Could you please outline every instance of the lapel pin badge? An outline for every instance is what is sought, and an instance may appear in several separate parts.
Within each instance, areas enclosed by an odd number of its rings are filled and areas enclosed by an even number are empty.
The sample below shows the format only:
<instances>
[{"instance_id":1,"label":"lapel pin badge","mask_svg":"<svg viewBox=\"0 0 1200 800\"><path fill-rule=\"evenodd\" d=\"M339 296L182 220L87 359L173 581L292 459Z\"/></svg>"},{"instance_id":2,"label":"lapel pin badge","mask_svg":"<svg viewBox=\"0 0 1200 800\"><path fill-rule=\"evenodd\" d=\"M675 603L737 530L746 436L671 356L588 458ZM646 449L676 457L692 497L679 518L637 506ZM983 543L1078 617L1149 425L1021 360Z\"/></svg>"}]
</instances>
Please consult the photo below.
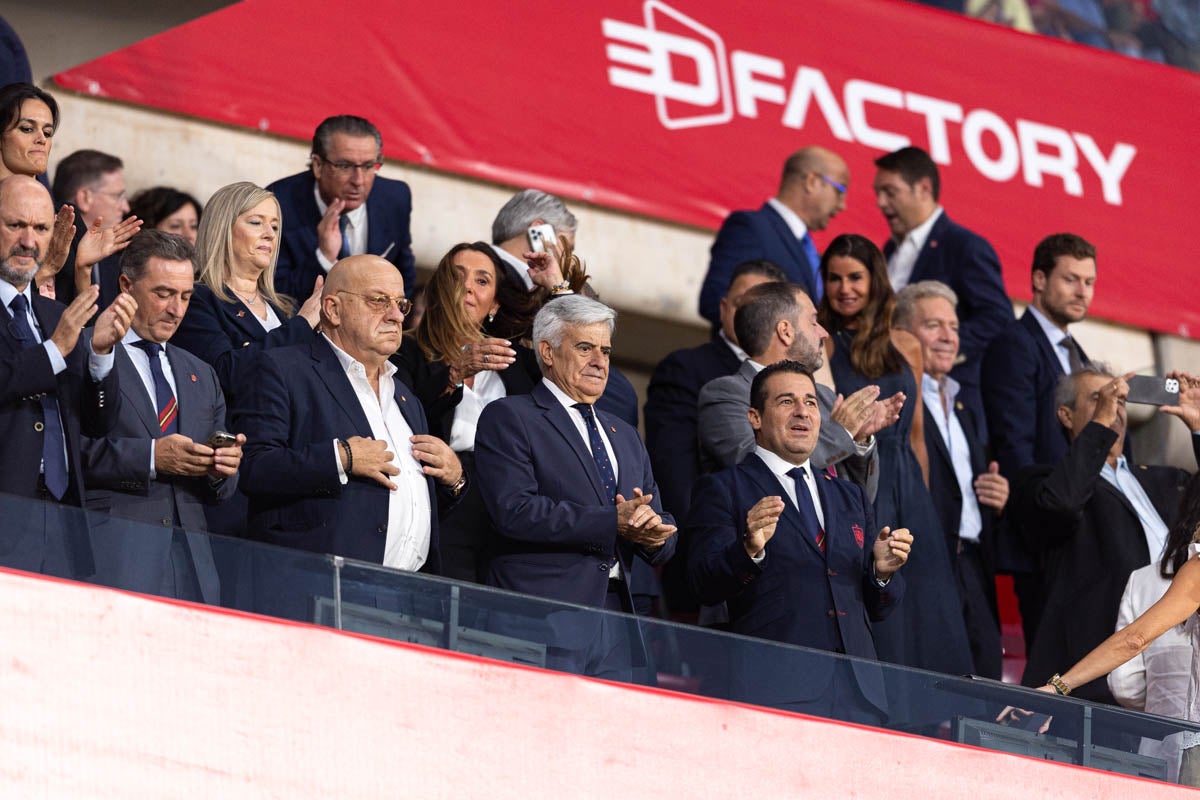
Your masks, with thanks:
<instances>
[{"instance_id":1,"label":"lapel pin badge","mask_svg":"<svg viewBox=\"0 0 1200 800\"><path fill-rule=\"evenodd\" d=\"M191 382L195 383L199 380L196 374L191 374L190 377Z\"/></svg>"},{"instance_id":2,"label":"lapel pin badge","mask_svg":"<svg viewBox=\"0 0 1200 800\"><path fill-rule=\"evenodd\" d=\"M245 316L245 312L243 310L239 310L236 316L240 318L244 317Z\"/></svg>"},{"instance_id":3,"label":"lapel pin badge","mask_svg":"<svg viewBox=\"0 0 1200 800\"><path fill-rule=\"evenodd\" d=\"M934 248L938 247L938 243L937 240L933 240L929 242L929 247Z\"/></svg>"},{"instance_id":4,"label":"lapel pin badge","mask_svg":"<svg viewBox=\"0 0 1200 800\"><path fill-rule=\"evenodd\" d=\"M407 402L407 399L405 395L401 395L400 399L401 399L402 402Z\"/></svg>"},{"instance_id":5,"label":"lapel pin badge","mask_svg":"<svg viewBox=\"0 0 1200 800\"><path fill-rule=\"evenodd\" d=\"M610 432L614 433L615 434L616 433L616 429L615 426L610 426Z\"/></svg>"}]
</instances>

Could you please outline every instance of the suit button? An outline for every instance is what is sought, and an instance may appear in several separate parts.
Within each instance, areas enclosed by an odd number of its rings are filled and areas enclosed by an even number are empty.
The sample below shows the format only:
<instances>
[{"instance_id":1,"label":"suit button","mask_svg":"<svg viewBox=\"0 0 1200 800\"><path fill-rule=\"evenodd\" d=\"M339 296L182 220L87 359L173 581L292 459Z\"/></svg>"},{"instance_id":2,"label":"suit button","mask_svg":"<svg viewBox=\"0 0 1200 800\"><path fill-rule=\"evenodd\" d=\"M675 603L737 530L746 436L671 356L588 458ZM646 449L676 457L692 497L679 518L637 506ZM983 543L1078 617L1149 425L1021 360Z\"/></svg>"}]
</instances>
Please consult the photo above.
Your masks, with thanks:
<instances>
[{"instance_id":1,"label":"suit button","mask_svg":"<svg viewBox=\"0 0 1200 800\"><path fill-rule=\"evenodd\" d=\"M161 520L161 524L165 526L171 526L173 521L169 518L164 518L162 519Z\"/></svg>"},{"instance_id":2,"label":"suit button","mask_svg":"<svg viewBox=\"0 0 1200 800\"><path fill-rule=\"evenodd\" d=\"M36 432L42 432L44 428L43 422L35 422L33 427Z\"/></svg>"},{"instance_id":3,"label":"suit button","mask_svg":"<svg viewBox=\"0 0 1200 800\"><path fill-rule=\"evenodd\" d=\"M834 570L830 569L827 568L827 576L832 577L837 576L838 573Z\"/></svg>"},{"instance_id":4,"label":"suit button","mask_svg":"<svg viewBox=\"0 0 1200 800\"><path fill-rule=\"evenodd\" d=\"M385 534L387 529L383 526L379 526L378 528L377 526L377 533L381 534Z\"/></svg>"},{"instance_id":5,"label":"suit button","mask_svg":"<svg viewBox=\"0 0 1200 800\"><path fill-rule=\"evenodd\" d=\"M835 611L831 609L827 611L827 617L831 619L835 619L836 615Z\"/></svg>"},{"instance_id":6,"label":"suit button","mask_svg":"<svg viewBox=\"0 0 1200 800\"><path fill-rule=\"evenodd\" d=\"M606 563L601 562L598 566L598 570L606 572L610 570L610 566Z\"/></svg>"}]
</instances>

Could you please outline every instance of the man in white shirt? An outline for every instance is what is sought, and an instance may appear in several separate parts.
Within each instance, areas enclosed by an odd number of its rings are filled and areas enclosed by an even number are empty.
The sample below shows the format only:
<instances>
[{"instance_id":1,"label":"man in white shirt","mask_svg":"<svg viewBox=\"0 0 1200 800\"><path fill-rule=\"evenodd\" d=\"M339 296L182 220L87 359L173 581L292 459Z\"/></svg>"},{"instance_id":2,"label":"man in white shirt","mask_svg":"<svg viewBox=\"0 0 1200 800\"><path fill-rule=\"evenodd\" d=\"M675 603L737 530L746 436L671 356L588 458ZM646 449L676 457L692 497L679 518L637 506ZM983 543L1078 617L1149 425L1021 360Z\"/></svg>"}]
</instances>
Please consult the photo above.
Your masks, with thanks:
<instances>
[{"instance_id":1,"label":"man in white shirt","mask_svg":"<svg viewBox=\"0 0 1200 800\"><path fill-rule=\"evenodd\" d=\"M959 386L949 374L958 355L959 341L956 296L951 288L937 281L923 281L907 286L897 294L892 326L912 333L921 342L923 367L922 392L925 419L924 433L929 462L929 487L944 533L950 561L954 566L975 674L999 680L1002 672L1002 651L994 581L994 536L1009 493L1009 484L994 462L986 462L980 422L957 398Z\"/></svg>"},{"instance_id":2,"label":"man in white shirt","mask_svg":"<svg viewBox=\"0 0 1200 800\"><path fill-rule=\"evenodd\" d=\"M394 377L395 367L387 359L399 346L403 316L412 307L404 295L403 278L389 262L376 256L355 256L339 261L329 273L322 292L320 335L310 343L262 351L256 382L249 391L245 406L235 412L235 426L247 435L241 487L250 499L250 531L264 541L378 563L401 570L437 572L437 502L448 503L461 494L465 484L459 459L443 441L427 434L425 414L415 395Z\"/></svg>"},{"instance_id":3,"label":"man in white shirt","mask_svg":"<svg viewBox=\"0 0 1200 800\"><path fill-rule=\"evenodd\" d=\"M734 211L725 219L712 246L710 263L702 285L699 300L699 313L716 328L719 324L719 303L731 284L733 270L738 264L757 259L766 260L779 266L790 281L804 288L815 304L819 302L824 291L819 271L820 255L810 232L824 230L835 216L845 209L850 177L848 166L840 156L824 148L809 146L796 151L784 163L778 192L758 209Z\"/></svg>"}]
</instances>

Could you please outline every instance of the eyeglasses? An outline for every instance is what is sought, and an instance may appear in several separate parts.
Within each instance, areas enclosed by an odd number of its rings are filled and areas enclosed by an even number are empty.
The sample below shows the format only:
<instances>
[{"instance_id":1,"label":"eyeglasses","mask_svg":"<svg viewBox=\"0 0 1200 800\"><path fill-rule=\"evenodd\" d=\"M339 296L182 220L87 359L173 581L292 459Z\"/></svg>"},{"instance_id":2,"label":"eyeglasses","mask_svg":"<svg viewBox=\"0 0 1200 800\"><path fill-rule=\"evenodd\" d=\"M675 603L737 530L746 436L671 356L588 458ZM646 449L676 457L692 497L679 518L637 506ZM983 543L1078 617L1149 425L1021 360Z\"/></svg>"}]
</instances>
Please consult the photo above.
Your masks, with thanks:
<instances>
[{"instance_id":1,"label":"eyeglasses","mask_svg":"<svg viewBox=\"0 0 1200 800\"><path fill-rule=\"evenodd\" d=\"M378 159L368 162L358 164L344 161L334 162L327 161L319 156L315 156L324 164L332 168L335 172L343 175L347 175L356 172L361 172L365 175L379 170L382 165L382 161Z\"/></svg>"},{"instance_id":2,"label":"eyeglasses","mask_svg":"<svg viewBox=\"0 0 1200 800\"><path fill-rule=\"evenodd\" d=\"M821 173L820 177L835 189L838 193L843 195L846 194L848 187L836 181L829 176Z\"/></svg>"},{"instance_id":3,"label":"eyeglasses","mask_svg":"<svg viewBox=\"0 0 1200 800\"><path fill-rule=\"evenodd\" d=\"M112 191L97 191L97 194L101 194L112 198L118 202L124 202L127 198L127 191L122 191L118 192Z\"/></svg>"},{"instance_id":4,"label":"eyeglasses","mask_svg":"<svg viewBox=\"0 0 1200 800\"><path fill-rule=\"evenodd\" d=\"M402 315L406 315L412 310L412 301L403 296L373 295L366 295L346 290L338 290L338 293L344 293L353 295L363 299L369 308L378 313L385 313L394 305Z\"/></svg>"}]
</instances>

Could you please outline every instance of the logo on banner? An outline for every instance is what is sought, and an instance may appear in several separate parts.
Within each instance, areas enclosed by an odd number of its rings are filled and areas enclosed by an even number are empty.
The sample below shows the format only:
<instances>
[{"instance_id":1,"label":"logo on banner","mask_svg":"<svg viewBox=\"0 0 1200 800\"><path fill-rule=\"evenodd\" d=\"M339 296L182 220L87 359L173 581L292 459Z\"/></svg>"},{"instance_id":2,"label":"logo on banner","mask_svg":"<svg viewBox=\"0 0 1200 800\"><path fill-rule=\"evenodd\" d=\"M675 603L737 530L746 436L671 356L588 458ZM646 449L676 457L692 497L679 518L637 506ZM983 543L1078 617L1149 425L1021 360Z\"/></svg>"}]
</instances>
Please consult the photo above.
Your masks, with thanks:
<instances>
[{"instance_id":1,"label":"logo on banner","mask_svg":"<svg viewBox=\"0 0 1200 800\"><path fill-rule=\"evenodd\" d=\"M913 143L907 135L871 124L872 109L894 109L920 117L924 123L930 156L939 164L950 164L950 133L956 125L965 157L980 174L994 182L1007 182L1020 174L1026 184L1041 189L1049 178L1058 179L1067 195L1084 197L1083 171L1090 170L1099 180L1104 202L1122 206L1122 181L1138 150L1133 145L1117 141L1106 154L1092 135L1025 119L1008 120L986 108L965 108L959 103L861 79L846 80L839 96L819 68L799 64L788 82L784 61L770 56L735 49L727 54L724 40L718 33L660 0L645 0L642 25L604 18L602 24L611 86L652 96L659 121L668 131L727 124L737 116L756 119L765 104L782 106L781 126L803 130L811 110L820 114L834 138L889 152Z\"/></svg>"}]
</instances>

